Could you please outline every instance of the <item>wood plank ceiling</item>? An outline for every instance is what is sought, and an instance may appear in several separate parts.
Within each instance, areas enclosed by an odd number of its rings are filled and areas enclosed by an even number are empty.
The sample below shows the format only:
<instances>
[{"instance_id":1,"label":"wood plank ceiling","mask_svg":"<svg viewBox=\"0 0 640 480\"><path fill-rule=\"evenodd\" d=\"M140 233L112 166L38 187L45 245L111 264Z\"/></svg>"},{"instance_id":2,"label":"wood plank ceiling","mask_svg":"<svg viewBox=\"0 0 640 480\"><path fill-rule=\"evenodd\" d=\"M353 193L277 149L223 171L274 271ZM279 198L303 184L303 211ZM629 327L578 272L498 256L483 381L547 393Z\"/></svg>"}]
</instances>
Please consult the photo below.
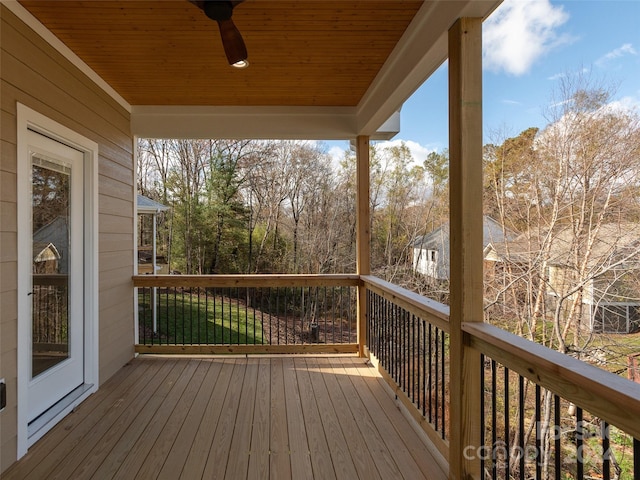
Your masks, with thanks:
<instances>
[{"instance_id":1,"label":"wood plank ceiling","mask_svg":"<svg viewBox=\"0 0 640 480\"><path fill-rule=\"evenodd\" d=\"M94 0L82 1L60 0L20 0L21 4L117 91L130 105L280 106L356 106L424 1L404 0L304 1L247 0L235 8L233 18L244 38L248 49L250 67L241 71L227 65L216 23L206 17L202 11L186 0Z\"/></svg>"}]
</instances>

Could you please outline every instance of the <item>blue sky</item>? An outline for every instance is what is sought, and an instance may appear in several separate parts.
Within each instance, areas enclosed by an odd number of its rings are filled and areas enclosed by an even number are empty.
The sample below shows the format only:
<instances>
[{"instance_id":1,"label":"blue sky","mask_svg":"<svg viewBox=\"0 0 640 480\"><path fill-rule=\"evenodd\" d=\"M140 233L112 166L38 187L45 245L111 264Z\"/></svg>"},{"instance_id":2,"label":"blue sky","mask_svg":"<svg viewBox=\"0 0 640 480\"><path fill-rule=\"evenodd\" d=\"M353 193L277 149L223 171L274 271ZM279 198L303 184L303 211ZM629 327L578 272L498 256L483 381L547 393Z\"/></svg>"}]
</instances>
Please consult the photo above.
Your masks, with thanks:
<instances>
[{"instance_id":1,"label":"blue sky","mask_svg":"<svg viewBox=\"0 0 640 480\"><path fill-rule=\"evenodd\" d=\"M640 104L640 31L637 26L640 15L640 0L506 0L483 24L484 101L483 106L485 143L516 135L528 127L545 127L544 109L552 102L552 94L557 91L561 76L588 69L592 79L617 86L615 98L618 102L638 108ZM391 142L404 141L411 149L419 164L430 151L446 149L448 140L447 99L447 67L445 63L404 105L401 112L401 131Z\"/></svg>"}]
</instances>

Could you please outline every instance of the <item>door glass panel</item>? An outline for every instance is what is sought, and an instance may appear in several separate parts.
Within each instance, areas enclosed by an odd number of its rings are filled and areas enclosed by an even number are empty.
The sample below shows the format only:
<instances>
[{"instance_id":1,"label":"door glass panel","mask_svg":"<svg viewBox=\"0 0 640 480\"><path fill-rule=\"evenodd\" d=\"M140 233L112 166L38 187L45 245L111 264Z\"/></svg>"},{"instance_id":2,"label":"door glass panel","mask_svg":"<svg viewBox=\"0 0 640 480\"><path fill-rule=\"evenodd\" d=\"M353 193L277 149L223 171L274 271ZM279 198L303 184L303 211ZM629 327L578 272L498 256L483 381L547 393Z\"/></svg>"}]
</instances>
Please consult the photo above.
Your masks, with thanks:
<instances>
[{"instance_id":1,"label":"door glass panel","mask_svg":"<svg viewBox=\"0 0 640 480\"><path fill-rule=\"evenodd\" d=\"M70 233L70 204L71 172L70 168L35 154L32 157L32 224L33 228L32 301L32 379L69 357L69 283Z\"/></svg>"}]
</instances>

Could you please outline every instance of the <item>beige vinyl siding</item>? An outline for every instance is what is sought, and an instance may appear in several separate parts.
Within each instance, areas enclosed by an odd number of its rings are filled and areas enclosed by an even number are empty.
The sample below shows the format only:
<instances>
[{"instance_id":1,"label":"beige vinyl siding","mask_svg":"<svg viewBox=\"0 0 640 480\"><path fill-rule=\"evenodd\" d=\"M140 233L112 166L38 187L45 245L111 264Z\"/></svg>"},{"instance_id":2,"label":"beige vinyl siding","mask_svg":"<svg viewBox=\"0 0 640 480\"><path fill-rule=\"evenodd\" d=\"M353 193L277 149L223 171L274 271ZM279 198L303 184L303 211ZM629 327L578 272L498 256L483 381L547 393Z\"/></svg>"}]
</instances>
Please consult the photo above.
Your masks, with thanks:
<instances>
[{"instance_id":1,"label":"beige vinyl siding","mask_svg":"<svg viewBox=\"0 0 640 480\"><path fill-rule=\"evenodd\" d=\"M100 383L104 382L133 356L133 289L131 285L133 270L133 218L135 193L133 159L133 144L130 132L130 116L128 112L4 7L0 6L1 57L0 166L0 346L0 378L6 378L8 393L8 406L0 415L0 473L15 461L17 448L17 409L16 405L17 377L17 319L16 144L16 102L22 103L99 144L99 220L99 327L100 345L99 366Z\"/></svg>"}]
</instances>

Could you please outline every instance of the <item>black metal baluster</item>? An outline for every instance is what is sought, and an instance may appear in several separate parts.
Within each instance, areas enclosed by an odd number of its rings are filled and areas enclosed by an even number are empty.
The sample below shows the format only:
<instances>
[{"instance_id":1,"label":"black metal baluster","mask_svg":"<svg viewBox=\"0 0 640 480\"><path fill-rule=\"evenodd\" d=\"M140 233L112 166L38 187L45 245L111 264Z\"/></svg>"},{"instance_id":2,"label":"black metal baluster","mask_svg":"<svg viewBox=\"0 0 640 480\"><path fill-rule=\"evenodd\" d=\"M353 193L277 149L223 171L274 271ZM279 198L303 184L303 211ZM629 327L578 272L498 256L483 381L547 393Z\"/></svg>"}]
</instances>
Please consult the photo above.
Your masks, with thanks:
<instances>
[{"instance_id":1,"label":"black metal baluster","mask_svg":"<svg viewBox=\"0 0 640 480\"><path fill-rule=\"evenodd\" d=\"M268 287L267 290L268 299L269 319L270 317L269 326L269 345L273 344L272 340L273 320L274 316L273 313L272 304L271 287Z\"/></svg>"},{"instance_id":2,"label":"black metal baluster","mask_svg":"<svg viewBox=\"0 0 640 480\"><path fill-rule=\"evenodd\" d=\"M485 406L485 385L486 381L485 376L485 358L484 354L480 354L480 396L479 400L480 402L480 427L479 432L480 434L479 445L484 452L486 429ZM480 480L484 479L485 475L485 455L479 455L480 459Z\"/></svg>"},{"instance_id":3,"label":"black metal baluster","mask_svg":"<svg viewBox=\"0 0 640 480\"><path fill-rule=\"evenodd\" d=\"M603 420L601 423L602 451L603 449L603 480L610 480L611 461L610 458L610 446L609 427L608 423Z\"/></svg>"},{"instance_id":4,"label":"black metal baluster","mask_svg":"<svg viewBox=\"0 0 640 480\"><path fill-rule=\"evenodd\" d=\"M398 314L398 318L400 329L399 352L400 365L399 366L399 380L398 382L402 390L402 391L406 392L406 382L405 377L406 363L405 354L406 336L407 330L406 332L405 314L404 310L399 307L396 307Z\"/></svg>"},{"instance_id":5,"label":"black metal baluster","mask_svg":"<svg viewBox=\"0 0 640 480\"><path fill-rule=\"evenodd\" d=\"M576 407L576 456L577 460L576 469L576 475L578 480L582 480L584 477L584 462L583 453L584 445L583 447L584 435L583 412L581 407Z\"/></svg>"},{"instance_id":6,"label":"black metal baluster","mask_svg":"<svg viewBox=\"0 0 640 480\"><path fill-rule=\"evenodd\" d=\"M497 366L496 361L492 359L491 363L492 373L492 390L491 394L492 404L491 406L492 410L492 441L491 445L492 471L492 478L497 479L497 453L496 449L497 445Z\"/></svg>"},{"instance_id":7,"label":"black metal baluster","mask_svg":"<svg viewBox=\"0 0 640 480\"><path fill-rule=\"evenodd\" d=\"M227 342L225 339L225 306L224 297L226 290L227 289L221 288L220 291L221 319L221 329L222 327L221 334L222 336L221 343L226 344ZM231 344L230 340L228 343Z\"/></svg>"},{"instance_id":8,"label":"black metal baluster","mask_svg":"<svg viewBox=\"0 0 640 480\"><path fill-rule=\"evenodd\" d=\"M526 451L524 443L524 435L525 423L524 419L525 413L525 395L524 391L525 387L525 381L523 376L519 375L519 390L518 409L519 413L518 440L519 449L518 453L519 457L519 477L521 480L525 480L525 457L524 452Z\"/></svg>"},{"instance_id":9,"label":"black metal baluster","mask_svg":"<svg viewBox=\"0 0 640 480\"><path fill-rule=\"evenodd\" d=\"M339 309L338 310L339 305L336 301L336 288L338 289L338 297L342 289L342 287L333 287L331 291L332 314L334 329L339 328L339 343L345 343L343 335L343 323L341 313ZM368 347L367 336L367 332L368 331L363 332L365 345ZM366 329L367 324L366 319L366 315L367 303L365 300L365 305L362 307L365 308L365 320L364 324Z\"/></svg>"},{"instance_id":10,"label":"black metal baluster","mask_svg":"<svg viewBox=\"0 0 640 480\"><path fill-rule=\"evenodd\" d=\"M504 412L505 434L504 432L505 440L505 450L506 456L505 467L505 479L509 480L510 478L510 412L509 369L504 366Z\"/></svg>"},{"instance_id":11,"label":"black metal baluster","mask_svg":"<svg viewBox=\"0 0 640 480\"><path fill-rule=\"evenodd\" d=\"M427 396L427 381L428 377L427 368L427 332L426 323L423 319L421 322L422 326L422 334L423 356L423 365L422 372L423 370L422 385L422 391L421 393L423 401L422 404L422 413L423 417L426 417Z\"/></svg>"},{"instance_id":12,"label":"black metal baluster","mask_svg":"<svg viewBox=\"0 0 640 480\"><path fill-rule=\"evenodd\" d=\"M145 310L145 301L144 288L138 287L135 291L137 296L138 302L138 337L140 342L144 345L146 344L146 336L147 326Z\"/></svg>"},{"instance_id":13,"label":"black metal baluster","mask_svg":"<svg viewBox=\"0 0 640 480\"><path fill-rule=\"evenodd\" d=\"M381 360L384 356L385 342L385 332L386 320L383 301L381 297L376 294L378 306L378 312L379 316L377 321L378 325L376 330L379 336L378 340L379 344L379 353Z\"/></svg>"},{"instance_id":14,"label":"black metal baluster","mask_svg":"<svg viewBox=\"0 0 640 480\"><path fill-rule=\"evenodd\" d=\"M245 303L244 307L245 311L245 339L244 343L245 345L249 344L248 326L249 324L249 303L248 299L249 295L249 288L245 287L244 291L245 295L244 298Z\"/></svg>"},{"instance_id":15,"label":"black metal baluster","mask_svg":"<svg viewBox=\"0 0 640 480\"><path fill-rule=\"evenodd\" d=\"M390 322L389 325L390 329L389 333L390 343L389 355L388 359L392 374L392 378L397 379L395 374L396 370L396 366L397 358L395 354L396 350L396 340L397 328L394 314L395 308L393 305L387 302L389 306L389 310L390 314L389 318Z\"/></svg>"},{"instance_id":16,"label":"black metal baluster","mask_svg":"<svg viewBox=\"0 0 640 480\"><path fill-rule=\"evenodd\" d=\"M205 299L205 335L206 343L208 344L210 343L209 332L209 289L205 287L204 289ZM214 331L215 329L215 323L214 325Z\"/></svg>"},{"instance_id":17,"label":"black metal baluster","mask_svg":"<svg viewBox=\"0 0 640 480\"><path fill-rule=\"evenodd\" d=\"M560 397L554 394L554 442L555 456L554 461L555 473L555 477L557 480L561 480L562 476L561 459L561 434L560 411Z\"/></svg>"},{"instance_id":18,"label":"black metal baluster","mask_svg":"<svg viewBox=\"0 0 640 480\"><path fill-rule=\"evenodd\" d=\"M416 351L416 318L414 314L411 314L411 335L412 351L410 356L411 360L411 372L412 372L410 385L411 389L411 397L414 404L416 403L416 366L418 369L418 380L419 378L419 351ZM416 364L416 354L418 354L418 361L417 365Z\"/></svg>"},{"instance_id":19,"label":"black metal baluster","mask_svg":"<svg viewBox=\"0 0 640 480\"><path fill-rule=\"evenodd\" d=\"M240 321L241 323L240 306L240 291L239 287L236 287L234 296L235 302L235 312L236 310L235 317L236 321L237 343L239 346L241 343L241 328ZM232 310L231 297L230 299L230 313Z\"/></svg>"},{"instance_id":20,"label":"black metal baluster","mask_svg":"<svg viewBox=\"0 0 640 480\"><path fill-rule=\"evenodd\" d=\"M304 287L300 287L300 295L299 299L300 305L300 312L298 316L300 319L300 343L304 343L304 339L303 335L304 329L304 323L306 316L307 306L309 303L309 297L306 292ZM298 343L295 336L293 343ZM311 328L309 328L309 332L311 332ZM295 324L295 319L294 321L294 326ZM294 327L294 332L295 330L295 325Z\"/></svg>"},{"instance_id":21,"label":"black metal baluster","mask_svg":"<svg viewBox=\"0 0 640 480\"><path fill-rule=\"evenodd\" d=\"M280 287L276 287L276 308L277 328L276 332L277 336L277 344L280 345L280 320L281 322L280 308L279 303L280 305Z\"/></svg>"},{"instance_id":22,"label":"black metal baluster","mask_svg":"<svg viewBox=\"0 0 640 480\"><path fill-rule=\"evenodd\" d=\"M405 355L404 367L405 369L404 380L406 383L405 393L407 394L408 398L411 398L410 394L411 384L411 372L412 368L411 363L411 339L410 316L409 312L403 309L403 313L405 328L405 338L404 347Z\"/></svg>"},{"instance_id":23,"label":"black metal baluster","mask_svg":"<svg viewBox=\"0 0 640 480\"><path fill-rule=\"evenodd\" d=\"M433 401L432 393L433 373L433 356L432 354L433 350L432 333L433 327L431 323L429 323L428 336L428 349L429 367L428 390L428 400L429 418L429 422L433 423L432 407Z\"/></svg>"},{"instance_id":24,"label":"black metal baluster","mask_svg":"<svg viewBox=\"0 0 640 480\"><path fill-rule=\"evenodd\" d=\"M253 325L253 342L254 346L257 342L256 321L256 308L255 304L256 304L255 300L256 296L256 288L254 287L251 291L254 293L251 296L249 289L247 289L247 304L251 304L252 309ZM261 331L262 333L262 328Z\"/></svg>"},{"instance_id":25,"label":"black metal baluster","mask_svg":"<svg viewBox=\"0 0 640 480\"><path fill-rule=\"evenodd\" d=\"M323 287L324 305L321 311L323 313L325 326L325 343L328 343L328 338L327 321L328 317L327 312L327 305L328 301L327 290L327 286ZM335 330L332 324L332 342L335 343Z\"/></svg>"},{"instance_id":26,"label":"black metal baluster","mask_svg":"<svg viewBox=\"0 0 640 480\"><path fill-rule=\"evenodd\" d=\"M542 447L542 440L541 435L542 431L541 420L541 389L540 385L536 384L535 389L535 410L536 432L536 479L542 479L542 466L543 462Z\"/></svg>"},{"instance_id":27,"label":"black metal baluster","mask_svg":"<svg viewBox=\"0 0 640 480\"><path fill-rule=\"evenodd\" d=\"M434 412L435 420L435 430L438 431L439 419L439 353L439 329L437 326L435 329L435 373L435 408Z\"/></svg>"},{"instance_id":28,"label":"black metal baluster","mask_svg":"<svg viewBox=\"0 0 640 480\"><path fill-rule=\"evenodd\" d=\"M185 331L182 341L183 344L191 343L193 323L193 298L192 287L189 288L185 299L183 296L183 308L187 310L188 321L189 323L188 325L184 325ZM189 342L187 342L187 330L189 333ZM184 324L184 317L183 322Z\"/></svg>"},{"instance_id":29,"label":"black metal baluster","mask_svg":"<svg viewBox=\"0 0 640 480\"><path fill-rule=\"evenodd\" d=\"M377 356L376 343L377 345L377 330L375 330L376 323L377 311L375 303L375 299L371 291L367 290L367 300L369 304L368 310L370 314L367 316L368 332L368 347L373 354Z\"/></svg>"},{"instance_id":30,"label":"black metal baluster","mask_svg":"<svg viewBox=\"0 0 640 480\"><path fill-rule=\"evenodd\" d=\"M262 287L259 292L260 304L260 314L261 320L260 318L261 330L261 339L260 344L264 344L264 293L262 289Z\"/></svg>"},{"instance_id":31,"label":"black metal baluster","mask_svg":"<svg viewBox=\"0 0 640 480\"><path fill-rule=\"evenodd\" d=\"M640 478L640 440L633 438L633 461L634 469L633 471L634 479Z\"/></svg>"},{"instance_id":32,"label":"black metal baluster","mask_svg":"<svg viewBox=\"0 0 640 480\"><path fill-rule=\"evenodd\" d=\"M178 313L178 303L177 296L178 298L177 289L174 289L174 293L173 312L174 313L173 317L174 325L174 345L177 341L178 329L177 321ZM169 336L167 339L167 343L169 343Z\"/></svg>"},{"instance_id":33,"label":"black metal baluster","mask_svg":"<svg viewBox=\"0 0 640 480\"><path fill-rule=\"evenodd\" d=\"M409 312L403 309L403 320L405 331L405 340L403 346L405 360L404 361L404 380L406 384L405 388L405 392L410 399L410 386L411 370L410 341L411 343L410 336L411 334L409 316L410 318Z\"/></svg>"},{"instance_id":34,"label":"black metal baluster","mask_svg":"<svg viewBox=\"0 0 640 480\"><path fill-rule=\"evenodd\" d=\"M217 345L217 333L218 317L216 308L217 294L217 290L218 289L214 288L212 298L213 296L213 343Z\"/></svg>"},{"instance_id":35,"label":"black metal baluster","mask_svg":"<svg viewBox=\"0 0 640 480\"><path fill-rule=\"evenodd\" d=\"M196 333L197 343L201 345L201 328L202 320L201 315L202 317L201 310L201 288L197 286L197 314L196 329ZM192 336L192 343L193 341L193 334Z\"/></svg>"},{"instance_id":36,"label":"black metal baluster","mask_svg":"<svg viewBox=\"0 0 640 480\"><path fill-rule=\"evenodd\" d=\"M170 291L167 287L167 292L165 298L166 320L166 336L167 344L169 343L170 321L171 321L170 306ZM162 345L162 338L160 330L158 327L158 343ZM175 288L173 288L174 292L174 307L175 305Z\"/></svg>"},{"instance_id":37,"label":"black metal baluster","mask_svg":"<svg viewBox=\"0 0 640 480\"><path fill-rule=\"evenodd\" d=\"M392 343L393 341L392 336L393 326L392 309L390 304L384 299L383 301L385 305L385 313L387 316L385 335L385 344L386 349L385 354L385 363L383 366L388 369L389 373L393 376L392 347Z\"/></svg>"},{"instance_id":38,"label":"black metal baluster","mask_svg":"<svg viewBox=\"0 0 640 480\"><path fill-rule=\"evenodd\" d=\"M445 358L445 347L446 343L445 338L446 333L443 329L441 332L441 371L442 375L441 382L442 395L441 400L442 429L441 437L445 440L446 432L446 418L445 414L446 402L446 374L445 369L446 365Z\"/></svg>"},{"instance_id":39,"label":"black metal baluster","mask_svg":"<svg viewBox=\"0 0 640 480\"><path fill-rule=\"evenodd\" d=\"M393 366L392 374L395 381L397 382L397 337L398 331L397 329L396 306L390 303L391 319L391 341L390 362Z\"/></svg>"}]
</instances>

